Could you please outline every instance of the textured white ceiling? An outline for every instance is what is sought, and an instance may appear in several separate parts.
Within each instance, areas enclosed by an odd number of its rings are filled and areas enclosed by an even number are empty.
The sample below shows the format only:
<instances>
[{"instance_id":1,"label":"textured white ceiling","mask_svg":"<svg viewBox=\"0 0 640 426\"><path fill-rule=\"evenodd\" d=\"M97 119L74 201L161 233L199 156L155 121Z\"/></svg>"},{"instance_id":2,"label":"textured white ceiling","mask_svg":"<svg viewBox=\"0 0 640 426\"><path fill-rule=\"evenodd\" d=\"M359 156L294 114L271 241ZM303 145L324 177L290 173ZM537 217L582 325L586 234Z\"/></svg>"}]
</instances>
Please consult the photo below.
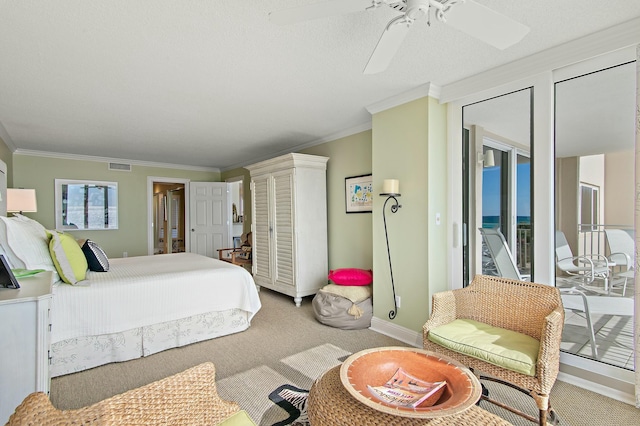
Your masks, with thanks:
<instances>
[{"instance_id":1,"label":"textured white ceiling","mask_svg":"<svg viewBox=\"0 0 640 426\"><path fill-rule=\"evenodd\" d=\"M389 68L381 74L363 75L362 71L387 22L398 13L387 7L285 26L276 26L269 21L268 12L322 0L39 0L0 0L0 133L13 148L146 161L225 168L247 163L371 123L366 106L430 82L441 86L562 43L640 16L640 0L539 0L535 1L475 0L532 28L522 42L502 52L434 20L429 28L424 21L415 23Z\"/></svg>"}]
</instances>

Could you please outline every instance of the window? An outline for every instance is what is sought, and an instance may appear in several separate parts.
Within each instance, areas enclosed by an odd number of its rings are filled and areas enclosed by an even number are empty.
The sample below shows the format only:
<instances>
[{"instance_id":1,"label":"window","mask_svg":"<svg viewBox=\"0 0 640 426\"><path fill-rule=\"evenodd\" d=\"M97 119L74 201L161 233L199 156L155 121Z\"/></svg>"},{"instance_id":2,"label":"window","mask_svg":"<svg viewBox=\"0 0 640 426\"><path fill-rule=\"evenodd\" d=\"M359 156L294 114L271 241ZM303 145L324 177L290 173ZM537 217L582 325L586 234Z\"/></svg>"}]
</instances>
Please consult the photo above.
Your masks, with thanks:
<instances>
[{"instance_id":1,"label":"window","mask_svg":"<svg viewBox=\"0 0 640 426\"><path fill-rule=\"evenodd\" d=\"M99 230L118 229L118 188L116 182L65 180L55 179L55 188L56 230Z\"/></svg>"},{"instance_id":2,"label":"window","mask_svg":"<svg viewBox=\"0 0 640 426\"><path fill-rule=\"evenodd\" d=\"M582 230L585 231L589 230L596 231L599 223L599 189L598 187L581 183L580 186L580 194L581 198L580 205L580 222Z\"/></svg>"}]
</instances>

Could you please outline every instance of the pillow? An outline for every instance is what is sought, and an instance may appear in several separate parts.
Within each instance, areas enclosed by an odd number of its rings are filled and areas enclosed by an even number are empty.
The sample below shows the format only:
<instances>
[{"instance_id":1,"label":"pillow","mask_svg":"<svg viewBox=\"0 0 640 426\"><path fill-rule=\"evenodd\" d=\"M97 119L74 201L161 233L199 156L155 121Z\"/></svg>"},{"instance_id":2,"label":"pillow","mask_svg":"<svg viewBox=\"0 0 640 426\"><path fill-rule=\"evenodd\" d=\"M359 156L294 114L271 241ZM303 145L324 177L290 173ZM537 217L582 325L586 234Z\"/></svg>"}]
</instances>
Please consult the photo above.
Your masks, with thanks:
<instances>
[{"instance_id":1,"label":"pillow","mask_svg":"<svg viewBox=\"0 0 640 426\"><path fill-rule=\"evenodd\" d=\"M107 272L109 269L109 263L108 258L105 252L94 242L88 239L83 242L78 242L81 244L81 248L87 261L89 270L97 272Z\"/></svg>"},{"instance_id":2,"label":"pillow","mask_svg":"<svg viewBox=\"0 0 640 426\"><path fill-rule=\"evenodd\" d=\"M62 280L69 284L76 284L81 281L85 280L88 267L87 260L82 250L73 236L55 231L51 231L51 238L49 246L51 257Z\"/></svg>"},{"instance_id":3,"label":"pillow","mask_svg":"<svg viewBox=\"0 0 640 426\"><path fill-rule=\"evenodd\" d=\"M371 286L348 286L332 284L328 284L318 291L330 293L348 299L354 303L358 303L371 297L372 297L372 291Z\"/></svg>"},{"instance_id":4,"label":"pillow","mask_svg":"<svg viewBox=\"0 0 640 426\"><path fill-rule=\"evenodd\" d=\"M0 221L3 223L0 227L0 234L6 234L1 236L6 238L6 247L4 239L2 242L3 248L9 259L10 263L13 268L29 269L42 269L55 272L56 268L49 253L48 238L43 226L33 220L29 219L26 221L16 217L8 218L0 215Z\"/></svg>"},{"instance_id":5,"label":"pillow","mask_svg":"<svg viewBox=\"0 0 640 426\"><path fill-rule=\"evenodd\" d=\"M329 280L338 285L353 286L359 286L372 284L373 279L372 274L372 270L366 270L354 268L345 268L343 269L331 270L328 276Z\"/></svg>"}]
</instances>

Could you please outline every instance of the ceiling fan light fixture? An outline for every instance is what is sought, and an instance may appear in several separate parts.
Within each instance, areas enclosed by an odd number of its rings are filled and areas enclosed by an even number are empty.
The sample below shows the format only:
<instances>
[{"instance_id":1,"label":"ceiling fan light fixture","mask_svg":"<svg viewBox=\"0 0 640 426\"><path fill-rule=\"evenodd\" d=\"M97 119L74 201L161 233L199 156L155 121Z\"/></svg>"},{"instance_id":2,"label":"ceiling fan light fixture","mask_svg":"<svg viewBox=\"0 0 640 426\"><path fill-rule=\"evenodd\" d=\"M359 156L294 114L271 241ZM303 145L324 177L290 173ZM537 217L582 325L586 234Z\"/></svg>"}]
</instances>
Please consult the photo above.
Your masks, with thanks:
<instances>
[{"instance_id":1,"label":"ceiling fan light fixture","mask_svg":"<svg viewBox=\"0 0 640 426\"><path fill-rule=\"evenodd\" d=\"M315 19L378 8L383 5L388 6L401 14L390 21L385 28L364 70L364 74L374 74L385 70L398 50L413 22L426 16L428 25L430 23L429 16L432 6L436 18L452 27L499 49L504 49L520 41L529 31L528 27L498 12L492 10L472 0L330 0L320 3L316 3L269 13L272 22L282 25L306 20Z\"/></svg>"},{"instance_id":2,"label":"ceiling fan light fixture","mask_svg":"<svg viewBox=\"0 0 640 426\"><path fill-rule=\"evenodd\" d=\"M428 15L431 2L441 4L433 0L407 0L407 6L406 17L412 20L420 19Z\"/></svg>"}]
</instances>

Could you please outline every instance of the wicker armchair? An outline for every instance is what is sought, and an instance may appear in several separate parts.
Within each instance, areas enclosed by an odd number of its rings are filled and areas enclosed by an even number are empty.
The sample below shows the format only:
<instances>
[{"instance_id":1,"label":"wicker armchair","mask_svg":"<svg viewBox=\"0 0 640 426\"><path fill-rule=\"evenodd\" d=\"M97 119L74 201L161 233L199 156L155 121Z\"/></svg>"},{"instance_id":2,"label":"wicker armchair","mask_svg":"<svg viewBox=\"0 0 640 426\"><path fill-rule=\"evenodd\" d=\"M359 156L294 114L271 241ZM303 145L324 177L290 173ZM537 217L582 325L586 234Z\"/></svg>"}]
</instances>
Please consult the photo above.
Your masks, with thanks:
<instances>
[{"instance_id":1,"label":"wicker armchair","mask_svg":"<svg viewBox=\"0 0 640 426\"><path fill-rule=\"evenodd\" d=\"M423 343L424 349L444 354L457 360L470 368L479 376L482 371L490 379L507 384L533 396L539 411L539 417L535 418L518 410L491 399L485 394L482 398L542 425L546 424L548 415L555 419L555 414L551 409L549 402L549 394L558 374L560 345L564 320L564 311L559 291L554 287L535 283L490 276L478 275L467 288L433 294L432 315L423 328ZM449 323L458 318L469 319L525 334L540 341L534 376L525 375L448 349L429 340L429 332L439 326Z\"/></svg>"},{"instance_id":2,"label":"wicker armchair","mask_svg":"<svg viewBox=\"0 0 640 426\"><path fill-rule=\"evenodd\" d=\"M216 425L240 410L238 403L222 400L218 395L215 380L215 366L208 362L169 377L106 399L90 406L74 410L59 410L53 407L47 395L41 392L32 393L18 406L6 425L10 426L23 425L54 426L75 425Z\"/></svg>"}]
</instances>

